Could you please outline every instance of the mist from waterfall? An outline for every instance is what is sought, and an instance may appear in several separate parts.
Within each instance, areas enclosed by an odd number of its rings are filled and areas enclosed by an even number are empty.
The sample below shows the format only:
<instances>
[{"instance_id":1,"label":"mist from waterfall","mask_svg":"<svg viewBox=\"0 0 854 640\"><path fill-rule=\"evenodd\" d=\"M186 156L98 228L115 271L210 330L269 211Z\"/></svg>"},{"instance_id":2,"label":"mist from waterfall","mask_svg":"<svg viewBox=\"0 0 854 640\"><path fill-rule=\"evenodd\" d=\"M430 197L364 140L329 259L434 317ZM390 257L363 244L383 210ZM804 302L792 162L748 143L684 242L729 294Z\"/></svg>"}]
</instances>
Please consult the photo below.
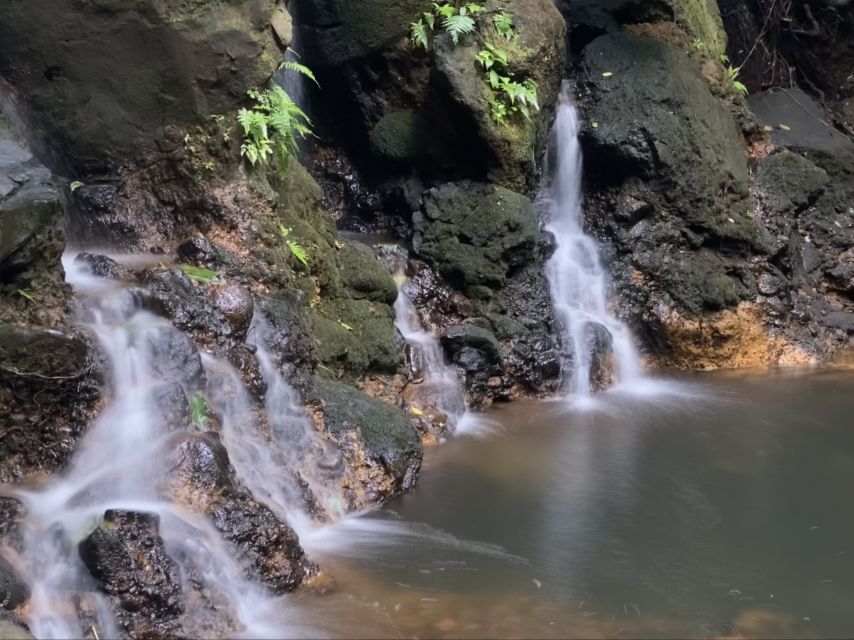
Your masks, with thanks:
<instances>
[{"instance_id":1,"label":"mist from waterfall","mask_svg":"<svg viewBox=\"0 0 854 640\"><path fill-rule=\"evenodd\" d=\"M548 220L545 229L553 234L557 248L547 264L546 271L562 346L563 391L582 397L589 396L593 390L590 378L594 363L597 335L603 327L610 336L614 373L617 383L624 383L640 377L642 369L630 330L608 309L609 277L602 264L597 243L584 229L582 186L582 155L579 137L581 120L568 83L564 83L551 136L547 170L548 182L545 195L548 205Z\"/></svg>"}]
</instances>

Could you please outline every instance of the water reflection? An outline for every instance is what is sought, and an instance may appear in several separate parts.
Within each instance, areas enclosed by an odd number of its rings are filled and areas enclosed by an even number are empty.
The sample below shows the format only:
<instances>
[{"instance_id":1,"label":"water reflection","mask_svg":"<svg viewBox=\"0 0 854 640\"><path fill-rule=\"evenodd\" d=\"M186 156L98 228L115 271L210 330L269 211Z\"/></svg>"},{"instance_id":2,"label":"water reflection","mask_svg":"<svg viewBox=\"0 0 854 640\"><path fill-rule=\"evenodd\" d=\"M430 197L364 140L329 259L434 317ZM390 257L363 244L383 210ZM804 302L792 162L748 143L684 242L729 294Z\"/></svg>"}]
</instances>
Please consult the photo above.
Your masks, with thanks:
<instances>
[{"instance_id":1,"label":"water reflection","mask_svg":"<svg viewBox=\"0 0 854 640\"><path fill-rule=\"evenodd\" d=\"M314 553L338 580L338 591L324 598L301 596L307 616L319 619L333 636L532 637L845 637L854 634L854 547L854 505L846 493L854 481L854 432L849 428L854 405L854 374L846 371L816 371L753 376L724 374L684 379L662 396L617 390L584 409L563 403L516 404L496 410L490 417L502 425L490 439L454 441L430 453L420 487L390 506L401 518L391 520L381 514L358 520L358 531L338 531L356 553L342 553L333 533ZM338 625L328 611L346 612L349 627Z\"/></svg>"}]
</instances>

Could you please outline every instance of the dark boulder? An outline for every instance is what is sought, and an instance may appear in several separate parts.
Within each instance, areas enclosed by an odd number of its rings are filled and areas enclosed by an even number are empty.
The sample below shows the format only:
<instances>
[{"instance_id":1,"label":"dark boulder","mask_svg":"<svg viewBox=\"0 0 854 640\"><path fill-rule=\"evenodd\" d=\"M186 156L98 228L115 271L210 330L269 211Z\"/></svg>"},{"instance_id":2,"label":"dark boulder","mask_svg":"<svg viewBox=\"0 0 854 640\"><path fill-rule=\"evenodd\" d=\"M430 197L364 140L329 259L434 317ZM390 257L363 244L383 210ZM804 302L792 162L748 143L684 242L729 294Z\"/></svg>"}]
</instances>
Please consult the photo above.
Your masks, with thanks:
<instances>
[{"instance_id":1,"label":"dark boulder","mask_svg":"<svg viewBox=\"0 0 854 640\"><path fill-rule=\"evenodd\" d=\"M59 190L55 187L51 173L34 158L10 120L0 113L0 321L15 322L29 322L55 327L63 322L70 297L70 288L64 283L61 257L65 247L63 199Z\"/></svg>"},{"instance_id":2,"label":"dark boulder","mask_svg":"<svg viewBox=\"0 0 854 640\"><path fill-rule=\"evenodd\" d=\"M584 331L585 345L591 355L591 364L589 372L589 381L592 389L602 390L608 388L613 382L613 338L608 329L599 323L588 322Z\"/></svg>"},{"instance_id":3,"label":"dark boulder","mask_svg":"<svg viewBox=\"0 0 854 640\"><path fill-rule=\"evenodd\" d=\"M74 264L84 269L93 276L109 279L118 279L126 275L126 272L120 264L114 260L108 257L103 255L84 252L79 254L75 257Z\"/></svg>"},{"instance_id":4,"label":"dark boulder","mask_svg":"<svg viewBox=\"0 0 854 640\"><path fill-rule=\"evenodd\" d=\"M235 285L215 286L210 292L214 307L221 312L231 327L230 335L237 340L244 340L253 317L254 303L251 293L247 288Z\"/></svg>"},{"instance_id":5,"label":"dark boulder","mask_svg":"<svg viewBox=\"0 0 854 640\"><path fill-rule=\"evenodd\" d=\"M176 632L177 620L184 608L180 573L177 565L167 554L159 532L159 517L153 514L114 510L107 510L101 524L80 543L78 548L81 559L102 590L112 598L118 624L132 637L168 637Z\"/></svg>"},{"instance_id":6,"label":"dark boulder","mask_svg":"<svg viewBox=\"0 0 854 640\"><path fill-rule=\"evenodd\" d=\"M532 202L525 196L494 185L463 182L443 185L425 193L422 213L415 221L415 234L413 245L416 252L431 262L454 287L477 297L477 292L486 289L485 296L490 296L488 289L502 288L511 272L533 261L534 253L540 238L537 212Z\"/></svg>"},{"instance_id":7,"label":"dark boulder","mask_svg":"<svg viewBox=\"0 0 854 640\"><path fill-rule=\"evenodd\" d=\"M110 0L81 4L65 0L12 0L4 5L4 19L0 25L0 73L20 98L43 146L51 151L57 166L67 167L80 176L116 167L143 149L153 146L156 131L166 123L191 127L203 123L210 114L231 112L244 101L246 89L264 84L276 67L281 55L271 25L276 7L275 0L238 0L222 5L174 0L127 3Z\"/></svg>"},{"instance_id":8,"label":"dark boulder","mask_svg":"<svg viewBox=\"0 0 854 640\"><path fill-rule=\"evenodd\" d=\"M373 492L378 499L387 499L414 486L422 462L422 448L418 434L405 413L348 385L316 376L313 391L321 406L326 430L343 447L348 464L355 469L365 488Z\"/></svg>"},{"instance_id":9,"label":"dark boulder","mask_svg":"<svg viewBox=\"0 0 854 640\"><path fill-rule=\"evenodd\" d=\"M21 605L29 599L30 593L28 586L18 575L9 563L0 556L0 608L14 609Z\"/></svg>"},{"instance_id":10,"label":"dark boulder","mask_svg":"<svg viewBox=\"0 0 854 640\"><path fill-rule=\"evenodd\" d=\"M458 365L469 374L480 373L489 375L497 371L500 355L500 346L498 340L488 329L472 324L448 327L442 339L443 346L451 361Z\"/></svg>"}]
</instances>

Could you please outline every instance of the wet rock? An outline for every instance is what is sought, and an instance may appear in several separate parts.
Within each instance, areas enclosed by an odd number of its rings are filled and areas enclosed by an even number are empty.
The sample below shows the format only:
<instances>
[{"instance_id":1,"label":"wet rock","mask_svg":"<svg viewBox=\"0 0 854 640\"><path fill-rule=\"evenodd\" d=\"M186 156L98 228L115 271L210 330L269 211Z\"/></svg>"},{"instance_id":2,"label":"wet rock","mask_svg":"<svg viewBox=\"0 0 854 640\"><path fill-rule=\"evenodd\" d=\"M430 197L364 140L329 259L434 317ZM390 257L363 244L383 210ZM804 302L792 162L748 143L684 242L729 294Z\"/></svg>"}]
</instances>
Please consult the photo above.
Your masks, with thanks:
<instances>
[{"instance_id":1,"label":"wet rock","mask_svg":"<svg viewBox=\"0 0 854 640\"><path fill-rule=\"evenodd\" d=\"M84 252L77 255L74 261L76 266L78 265L87 270L91 275L102 278L115 279L119 279L126 273L122 266L114 260L106 256L102 255Z\"/></svg>"},{"instance_id":2,"label":"wet rock","mask_svg":"<svg viewBox=\"0 0 854 640\"><path fill-rule=\"evenodd\" d=\"M183 611L181 580L178 566L167 554L159 532L159 517L154 514L115 510L107 510L102 523L80 543L78 548L81 560L104 592L111 596L119 625L132 637L160 637L176 630L176 619Z\"/></svg>"},{"instance_id":3,"label":"wet rock","mask_svg":"<svg viewBox=\"0 0 854 640\"><path fill-rule=\"evenodd\" d=\"M131 245L140 240L140 231L134 221L122 215L115 207L118 183L96 183L80 186L71 193L70 202L72 214L71 216L70 235L77 244L94 245L116 242L120 245Z\"/></svg>"},{"instance_id":4,"label":"wet rock","mask_svg":"<svg viewBox=\"0 0 854 640\"><path fill-rule=\"evenodd\" d=\"M442 339L442 344L451 361L458 365L468 373L480 373L491 374L496 371L500 355L500 347L498 341L490 331L475 325L469 324L467 325L449 327Z\"/></svg>"},{"instance_id":5,"label":"wet rock","mask_svg":"<svg viewBox=\"0 0 854 640\"><path fill-rule=\"evenodd\" d=\"M20 578L10 564L0 556L0 607L11 610L16 608L28 600L30 595L29 588L25 582Z\"/></svg>"},{"instance_id":6,"label":"wet rock","mask_svg":"<svg viewBox=\"0 0 854 640\"><path fill-rule=\"evenodd\" d=\"M235 328L222 311L215 306L206 284L194 282L186 273L179 269L150 273L145 305L153 311L171 319L175 327L190 334L201 344L213 346L226 346L240 336L234 336Z\"/></svg>"},{"instance_id":7,"label":"wet rock","mask_svg":"<svg viewBox=\"0 0 854 640\"><path fill-rule=\"evenodd\" d=\"M260 299L258 303L260 312L270 326L270 330L264 336L267 348L278 357L283 367L287 379L297 388L304 391L310 384L310 378L318 357L305 308L298 291L290 290L280 292L276 295Z\"/></svg>"},{"instance_id":8,"label":"wet rock","mask_svg":"<svg viewBox=\"0 0 854 640\"><path fill-rule=\"evenodd\" d=\"M233 545L250 578L259 580L276 593L290 592L317 569L307 559L293 530L275 516L269 508L253 499L250 493L238 484L230 464L227 452L215 433L177 435L169 458L170 466L164 488L175 501L208 516L227 542Z\"/></svg>"},{"instance_id":9,"label":"wet rock","mask_svg":"<svg viewBox=\"0 0 854 640\"><path fill-rule=\"evenodd\" d=\"M347 463L354 470L366 489L374 493L381 500L387 499L414 486L422 459L422 446L417 432L404 412L381 401L373 398L348 385L323 378L315 377L314 392L322 408L324 424L327 431L344 450Z\"/></svg>"},{"instance_id":10,"label":"wet rock","mask_svg":"<svg viewBox=\"0 0 854 640\"><path fill-rule=\"evenodd\" d=\"M200 355L191 338L184 333L169 326L165 326L147 332L146 336L153 372L157 378L189 390L196 390L204 387L205 375Z\"/></svg>"},{"instance_id":11,"label":"wet rock","mask_svg":"<svg viewBox=\"0 0 854 640\"><path fill-rule=\"evenodd\" d=\"M584 334L586 347L591 355L591 364L589 374L589 381L592 389L602 390L608 388L613 383L613 339L607 328L600 324L589 322L585 328Z\"/></svg>"},{"instance_id":12,"label":"wet rock","mask_svg":"<svg viewBox=\"0 0 854 640\"><path fill-rule=\"evenodd\" d=\"M40 470L51 471L58 469L66 462L92 414L99 398L102 379L100 359L87 339L76 333L0 324L0 426L4 435L0 440L0 482L19 480L26 475Z\"/></svg>"},{"instance_id":13,"label":"wet rock","mask_svg":"<svg viewBox=\"0 0 854 640\"><path fill-rule=\"evenodd\" d=\"M203 236L197 235L192 238L180 244L177 250L178 257L183 261L192 264L200 264L210 268L220 267L226 260L226 256L224 251L212 243Z\"/></svg>"},{"instance_id":14,"label":"wet rock","mask_svg":"<svg viewBox=\"0 0 854 640\"><path fill-rule=\"evenodd\" d=\"M61 258L65 243L63 203L61 194L54 185L52 174L35 160L11 122L0 113L0 301L0 322L27 322L55 326L63 321L70 297L70 289L64 282Z\"/></svg>"},{"instance_id":15,"label":"wet rock","mask_svg":"<svg viewBox=\"0 0 854 640\"><path fill-rule=\"evenodd\" d=\"M254 303L251 293L244 287L233 285L212 288L211 295L214 305L231 325L231 335L237 340L244 339L251 323L254 307Z\"/></svg>"},{"instance_id":16,"label":"wet rock","mask_svg":"<svg viewBox=\"0 0 854 640\"><path fill-rule=\"evenodd\" d=\"M153 144L156 133L166 122L188 128L205 122L211 113L229 113L244 101L247 88L264 85L282 57L271 24L277 3L260 0L239 0L222 7L179 1L69 5L60 6L49 0L14 0L6 5L0 32L0 73L20 94L35 133L57 162L81 176L115 167Z\"/></svg>"},{"instance_id":17,"label":"wet rock","mask_svg":"<svg viewBox=\"0 0 854 640\"><path fill-rule=\"evenodd\" d=\"M539 240L538 219L534 206L526 197L503 188L492 185L464 182L447 184L429 191L424 196L423 215L415 221L416 234L413 240L414 250L429 260L454 287L463 291L480 285L489 288L498 288L504 285L510 272L532 261Z\"/></svg>"}]
</instances>

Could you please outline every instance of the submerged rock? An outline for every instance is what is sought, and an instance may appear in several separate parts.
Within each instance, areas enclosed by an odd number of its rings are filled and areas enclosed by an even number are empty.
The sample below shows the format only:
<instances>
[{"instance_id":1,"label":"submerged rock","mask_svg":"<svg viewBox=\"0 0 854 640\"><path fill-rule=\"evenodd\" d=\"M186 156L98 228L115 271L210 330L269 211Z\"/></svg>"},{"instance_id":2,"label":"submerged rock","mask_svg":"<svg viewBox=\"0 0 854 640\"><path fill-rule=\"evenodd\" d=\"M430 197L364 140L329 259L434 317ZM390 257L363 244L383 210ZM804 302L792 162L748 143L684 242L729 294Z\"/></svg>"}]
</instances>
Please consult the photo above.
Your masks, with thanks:
<instances>
[{"instance_id":1,"label":"submerged rock","mask_svg":"<svg viewBox=\"0 0 854 640\"><path fill-rule=\"evenodd\" d=\"M118 624L132 638L172 637L177 629L177 618L183 611L182 587L178 566L167 554L159 532L159 517L153 514L114 510L107 510L102 523L79 544L79 553L83 563L104 592L111 596Z\"/></svg>"}]
</instances>

